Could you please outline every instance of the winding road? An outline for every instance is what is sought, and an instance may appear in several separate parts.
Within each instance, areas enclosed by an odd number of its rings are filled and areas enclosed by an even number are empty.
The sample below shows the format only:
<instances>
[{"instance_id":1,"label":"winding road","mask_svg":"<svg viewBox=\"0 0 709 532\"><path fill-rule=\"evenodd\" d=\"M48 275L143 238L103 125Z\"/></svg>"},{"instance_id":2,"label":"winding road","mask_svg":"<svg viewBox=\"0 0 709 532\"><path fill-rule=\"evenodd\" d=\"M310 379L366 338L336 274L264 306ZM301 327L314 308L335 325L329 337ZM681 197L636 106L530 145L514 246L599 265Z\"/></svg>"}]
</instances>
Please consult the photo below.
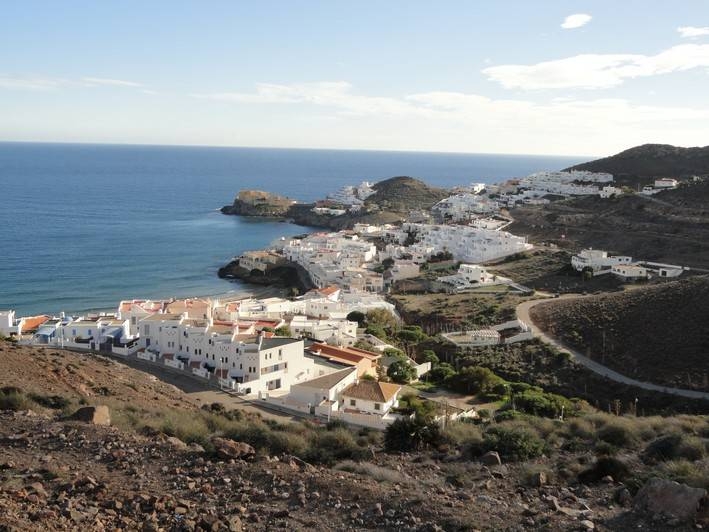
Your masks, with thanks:
<instances>
[{"instance_id":1,"label":"winding road","mask_svg":"<svg viewBox=\"0 0 709 532\"><path fill-rule=\"evenodd\" d=\"M557 339L550 336L535 325L530 316L530 309L538 304L553 301L549 299L538 299L524 302L517 306L516 313L518 319L529 324L535 337L561 350L569 352L575 361L596 373L614 381L644 389L694 399L704 399L709 400L709 393L692 390L673 388L636 380L623 375L595 361ZM588 296L572 295L570 296L562 296L562 299L574 299Z\"/></svg>"}]
</instances>

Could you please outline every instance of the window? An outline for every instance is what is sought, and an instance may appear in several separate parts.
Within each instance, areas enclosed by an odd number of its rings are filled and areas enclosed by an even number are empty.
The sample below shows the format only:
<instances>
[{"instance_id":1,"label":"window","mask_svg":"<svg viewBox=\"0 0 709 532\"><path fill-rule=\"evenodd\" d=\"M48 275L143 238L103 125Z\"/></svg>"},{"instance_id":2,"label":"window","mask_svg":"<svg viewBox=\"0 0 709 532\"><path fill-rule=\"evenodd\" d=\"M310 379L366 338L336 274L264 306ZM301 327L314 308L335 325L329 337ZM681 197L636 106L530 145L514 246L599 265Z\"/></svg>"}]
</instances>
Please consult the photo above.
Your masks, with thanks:
<instances>
[{"instance_id":1,"label":"window","mask_svg":"<svg viewBox=\"0 0 709 532\"><path fill-rule=\"evenodd\" d=\"M380 403L375 403L374 405L374 409L377 410L381 410L381 406Z\"/></svg>"},{"instance_id":2,"label":"window","mask_svg":"<svg viewBox=\"0 0 709 532\"><path fill-rule=\"evenodd\" d=\"M350 399L350 406L356 406L356 400L354 399Z\"/></svg>"}]
</instances>

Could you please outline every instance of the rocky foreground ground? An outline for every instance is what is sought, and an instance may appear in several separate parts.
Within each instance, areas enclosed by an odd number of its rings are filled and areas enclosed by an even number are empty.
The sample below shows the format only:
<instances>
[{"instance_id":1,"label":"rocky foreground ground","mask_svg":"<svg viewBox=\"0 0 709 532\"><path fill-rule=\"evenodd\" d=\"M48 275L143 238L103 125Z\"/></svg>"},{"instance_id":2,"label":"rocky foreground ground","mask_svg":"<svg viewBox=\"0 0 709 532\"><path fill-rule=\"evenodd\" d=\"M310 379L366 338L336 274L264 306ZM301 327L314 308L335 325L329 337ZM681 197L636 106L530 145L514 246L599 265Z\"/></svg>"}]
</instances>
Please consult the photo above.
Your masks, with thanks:
<instances>
[{"instance_id":1,"label":"rocky foreground ground","mask_svg":"<svg viewBox=\"0 0 709 532\"><path fill-rule=\"evenodd\" d=\"M208 455L199 446L161 435L146 436L123 432L115 427L91 425L80 421L62 421L36 413L2 411L0 421L0 530L231 530L363 530L372 529L428 531L445 530L683 530L709 527L708 519L691 508L692 521L683 524L679 518L661 513L672 504L676 512L697 505L701 494L691 490L671 494L662 487L662 496L635 502L639 511L632 511L633 499L625 488L609 478L594 486L548 485L543 473L531 481L537 486L520 486L519 467L458 461L453 457L411 454L396 456L376 455L371 462L346 464L338 468L316 467L290 456L257 456L249 445L216 439L217 455Z\"/></svg>"}]
</instances>

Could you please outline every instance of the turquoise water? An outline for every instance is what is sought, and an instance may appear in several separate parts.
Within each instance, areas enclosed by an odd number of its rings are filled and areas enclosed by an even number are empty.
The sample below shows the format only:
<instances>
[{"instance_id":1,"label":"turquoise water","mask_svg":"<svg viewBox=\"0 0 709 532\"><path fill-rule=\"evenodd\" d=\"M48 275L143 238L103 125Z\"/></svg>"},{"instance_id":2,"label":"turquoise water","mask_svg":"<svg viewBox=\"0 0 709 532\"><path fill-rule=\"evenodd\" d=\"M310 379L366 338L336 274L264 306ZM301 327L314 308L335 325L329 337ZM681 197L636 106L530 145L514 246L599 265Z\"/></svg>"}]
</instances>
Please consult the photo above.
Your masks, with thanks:
<instances>
[{"instance_id":1,"label":"turquoise water","mask_svg":"<svg viewBox=\"0 0 709 532\"><path fill-rule=\"evenodd\" d=\"M303 232L304 228L272 221L257 221L219 214L218 209L232 200L240 188L257 188L284 194L300 200L314 200L346 184L380 180L399 175L410 175L443 187L475 181L491 182L546 169L555 170L580 162L585 158L354 151L9 143L0 143L0 308L13 308L21 314L113 308L121 298L207 295L243 290L243 285L216 278L217 268L242 251L260 248L277 238Z\"/></svg>"}]
</instances>

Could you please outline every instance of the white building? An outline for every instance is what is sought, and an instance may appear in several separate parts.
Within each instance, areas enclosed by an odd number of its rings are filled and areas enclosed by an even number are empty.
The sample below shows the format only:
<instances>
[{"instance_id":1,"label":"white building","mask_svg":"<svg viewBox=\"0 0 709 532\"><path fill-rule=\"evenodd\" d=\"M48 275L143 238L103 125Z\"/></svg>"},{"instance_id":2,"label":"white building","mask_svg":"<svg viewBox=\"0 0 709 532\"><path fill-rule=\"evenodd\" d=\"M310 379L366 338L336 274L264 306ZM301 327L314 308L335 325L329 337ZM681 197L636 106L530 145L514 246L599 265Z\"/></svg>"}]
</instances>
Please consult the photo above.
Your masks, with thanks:
<instances>
[{"instance_id":1,"label":"white building","mask_svg":"<svg viewBox=\"0 0 709 532\"><path fill-rule=\"evenodd\" d=\"M618 265L614 265L611 269L611 273L625 281L632 281L636 280L647 279L649 276L648 269L637 264L620 264Z\"/></svg>"},{"instance_id":2,"label":"white building","mask_svg":"<svg viewBox=\"0 0 709 532\"><path fill-rule=\"evenodd\" d=\"M395 260L394 265L389 270L385 271L384 276L385 284L392 283L401 280L418 277L420 274L420 266L412 260L403 260Z\"/></svg>"},{"instance_id":3,"label":"white building","mask_svg":"<svg viewBox=\"0 0 709 532\"><path fill-rule=\"evenodd\" d=\"M352 346L357 342L357 331L358 323L346 320L318 319L312 319L302 315L292 317L289 325L292 335L299 337L307 337L322 342L326 342L333 345Z\"/></svg>"},{"instance_id":4,"label":"white building","mask_svg":"<svg viewBox=\"0 0 709 532\"><path fill-rule=\"evenodd\" d=\"M577 271L581 272L588 269L592 272L594 276L604 274L611 273L612 266L623 265L627 265L632 263L632 258L628 256L609 256L606 251L589 249L586 249L571 257L571 266Z\"/></svg>"},{"instance_id":5,"label":"white building","mask_svg":"<svg viewBox=\"0 0 709 532\"><path fill-rule=\"evenodd\" d=\"M654 180L654 188L663 190L668 189L672 189L677 188L678 184L679 184L678 180L670 178L663 178Z\"/></svg>"},{"instance_id":6,"label":"white building","mask_svg":"<svg viewBox=\"0 0 709 532\"><path fill-rule=\"evenodd\" d=\"M285 262L283 256L277 254L269 251L247 251L238 258L239 262L239 267L243 268L249 271L257 270L263 272L272 267L276 266Z\"/></svg>"},{"instance_id":7,"label":"white building","mask_svg":"<svg viewBox=\"0 0 709 532\"><path fill-rule=\"evenodd\" d=\"M455 222L460 222L467 221L481 215L487 215L495 213L499 211L499 207L497 202L488 198L487 196L481 196L476 193L459 193L451 196L440 201L431 208L433 213L439 220L449 220Z\"/></svg>"},{"instance_id":8,"label":"white building","mask_svg":"<svg viewBox=\"0 0 709 532\"><path fill-rule=\"evenodd\" d=\"M621 196L623 193L623 189L610 185L606 185L600 189L599 194L600 198L607 199L613 197Z\"/></svg>"},{"instance_id":9,"label":"white building","mask_svg":"<svg viewBox=\"0 0 709 532\"><path fill-rule=\"evenodd\" d=\"M520 320L512 320L494 326L467 331L443 334L444 337L462 349L465 350L486 346L511 344L521 342L528 341L533 339L533 332L528 324Z\"/></svg>"},{"instance_id":10,"label":"white building","mask_svg":"<svg viewBox=\"0 0 709 532\"><path fill-rule=\"evenodd\" d=\"M509 255L532 249L532 245L527 243L526 238L513 235L504 231L498 231L458 225L437 225L404 223L399 231L389 231L387 235L401 245L413 239L414 244L401 248L387 247L388 252L399 254L410 254L415 263L417 251L429 257L434 254L447 251L451 253L455 260L472 263L479 263L499 259Z\"/></svg>"},{"instance_id":11,"label":"white building","mask_svg":"<svg viewBox=\"0 0 709 532\"><path fill-rule=\"evenodd\" d=\"M353 413L385 416L390 410L398 405L398 395L401 390L401 386L394 384L362 379L344 389L341 394L342 398L342 410Z\"/></svg>"},{"instance_id":12,"label":"white building","mask_svg":"<svg viewBox=\"0 0 709 532\"><path fill-rule=\"evenodd\" d=\"M346 186L327 196L327 199L338 204L349 207L363 205L364 200L376 192L371 183L365 181L355 186Z\"/></svg>"},{"instance_id":13,"label":"white building","mask_svg":"<svg viewBox=\"0 0 709 532\"><path fill-rule=\"evenodd\" d=\"M497 276L489 273L486 269L481 266L474 264L460 264L457 274L439 277L437 281L453 286L456 290L461 290L478 286L485 285L497 284L498 280Z\"/></svg>"},{"instance_id":14,"label":"white building","mask_svg":"<svg viewBox=\"0 0 709 532\"><path fill-rule=\"evenodd\" d=\"M17 335L20 331L22 327L17 327L20 325L19 320L16 319L14 310L2 310L0 313L0 335L4 336Z\"/></svg>"}]
</instances>

